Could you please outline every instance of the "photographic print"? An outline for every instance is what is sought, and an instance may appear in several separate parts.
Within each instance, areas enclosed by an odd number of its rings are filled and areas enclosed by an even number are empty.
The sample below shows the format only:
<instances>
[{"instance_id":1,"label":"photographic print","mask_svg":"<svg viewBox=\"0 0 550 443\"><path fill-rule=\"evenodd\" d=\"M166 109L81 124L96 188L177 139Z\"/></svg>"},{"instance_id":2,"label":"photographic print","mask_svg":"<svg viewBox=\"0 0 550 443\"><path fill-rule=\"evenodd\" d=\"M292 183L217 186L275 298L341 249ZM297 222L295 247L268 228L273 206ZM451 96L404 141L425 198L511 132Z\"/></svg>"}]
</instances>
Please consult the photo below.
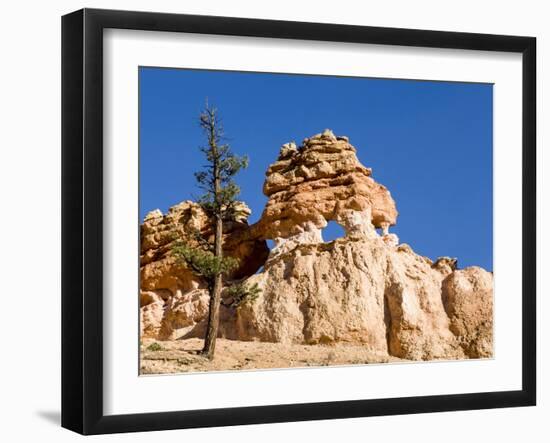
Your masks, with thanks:
<instances>
[{"instance_id":1,"label":"photographic print","mask_svg":"<svg viewBox=\"0 0 550 443\"><path fill-rule=\"evenodd\" d=\"M493 358L493 84L477 83L140 67L139 72L139 132L140 282L139 305L140 375L290 368Z\"/></svg>"}]
</instances>

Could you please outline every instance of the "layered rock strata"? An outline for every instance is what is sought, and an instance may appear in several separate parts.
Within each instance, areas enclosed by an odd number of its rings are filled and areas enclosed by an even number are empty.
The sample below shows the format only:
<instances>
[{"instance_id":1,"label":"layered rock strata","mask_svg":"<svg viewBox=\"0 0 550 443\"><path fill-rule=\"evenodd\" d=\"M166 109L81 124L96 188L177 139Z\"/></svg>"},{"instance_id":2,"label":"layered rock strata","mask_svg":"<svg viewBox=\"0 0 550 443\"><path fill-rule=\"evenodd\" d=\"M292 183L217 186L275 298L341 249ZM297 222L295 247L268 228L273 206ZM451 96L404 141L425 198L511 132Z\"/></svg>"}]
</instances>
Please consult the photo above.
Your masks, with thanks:
<instances>
[{"instance_id":1,"label":"layered rock strata","mask_svg":"<svg viewBox=\"0 0 550 443\"><path fill-rule=\"evenodd\" d=\"M282 146L277 161L268 167L263 188L264 194L269 198L260 220L254 227L254 232L261 237L274 240L279 247L288 240L294 244L304 242L315 242L321 239L321 230L326 226L328 221L335 220L349 232L374 235L372 227L381 229L387 234L388 227L396 223L397 212L395 203L386 187L378 183L371 177L373 171L360 163L356 155L356 150L345 136L337 137L328 129L322 133L305 139L299 148L292 142ZM282 248L288 250L293 246Z\"/></svg>"}]
</instances>

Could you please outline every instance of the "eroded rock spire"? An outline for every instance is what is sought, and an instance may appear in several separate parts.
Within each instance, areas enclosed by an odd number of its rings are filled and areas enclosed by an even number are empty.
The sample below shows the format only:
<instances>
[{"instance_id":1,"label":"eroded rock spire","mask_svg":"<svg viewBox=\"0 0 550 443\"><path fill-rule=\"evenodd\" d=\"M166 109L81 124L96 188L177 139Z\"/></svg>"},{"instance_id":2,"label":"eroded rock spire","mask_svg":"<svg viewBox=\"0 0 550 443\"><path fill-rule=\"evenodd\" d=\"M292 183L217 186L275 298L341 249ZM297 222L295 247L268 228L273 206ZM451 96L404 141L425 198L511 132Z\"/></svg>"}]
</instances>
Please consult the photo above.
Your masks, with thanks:
<instances>
[{"instance_id":1,"label":"eroded rock spire","mask_svg":"<svg viewBox=\"0 0 550 443\"><path fill-rule=\"evenodd\" d=\"M381 228L384 236L389 235L388 228L395 224L398 213L395 202L387 188L372 179L372 170L361 164L356 155L356 150L345 136L336 136L328 129L321 133L305 139L299 148L293 141L282 146L277 161L269 166L263 188L264 194L269 197L261 219L254 229L258 237L275 240L276 251L291 250L296 244L322 242L321 230L332 220L340 224L345 230L347 235L377 236L375 228ZM398 241L396 235L387 237L387 244L394 245Z\"/></svg>"}]
</instances>

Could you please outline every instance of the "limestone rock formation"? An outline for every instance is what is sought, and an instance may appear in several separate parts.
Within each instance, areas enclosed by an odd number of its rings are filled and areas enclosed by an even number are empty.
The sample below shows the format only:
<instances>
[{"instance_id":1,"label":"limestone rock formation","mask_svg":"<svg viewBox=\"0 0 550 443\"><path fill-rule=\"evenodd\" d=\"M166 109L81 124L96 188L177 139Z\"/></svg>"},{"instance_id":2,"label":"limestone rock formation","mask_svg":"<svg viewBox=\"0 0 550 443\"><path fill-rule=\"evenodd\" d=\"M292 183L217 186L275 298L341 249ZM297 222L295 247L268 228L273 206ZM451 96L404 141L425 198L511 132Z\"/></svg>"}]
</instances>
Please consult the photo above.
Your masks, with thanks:
<instances>
[{"instance_id":1,"label":"limestone rock formation","mask_svg":"<svg viewBox=\"0 0 550 443\"><path fill-rule=\"evenodd\" d=\"M492 356L493 346L493 279L492 274L478 267L471 267L461 270L457 270L444 279L442 283L442 294L445 310L450 319L450 330L454 333L465 353L469 356L479 358Z\"/></svg>"},{"instance_id":2,"label":"limestone rock formation","mask_svg":"<svg viewBox=\"0 0 550 443\"><path fill-rule=\"evenodd\" d=\"M492 357L493 275L477 267L458 269L456 258L441 257L434 261L417 254L387 229L396 223L396 205L387 189L372 178L371 170L360 164L347 137L337 137L329 130L308 139L299 147L292 142L282 146L278 160L267 170L264 192L269 198L259 223L249 227L243 219L226 225L225 253L242 258L243 266L231 278L260 286L261 292L256 299L243 302L238 308L222 306L220 317L220 337L237 340L308 344L351 343L360 344L380 355L416 360ZM208 294L201 282L182 266L174 263L169 251L172 230L191 241L194 228L209 233L209 222L198 206L191 202L185 202L171 209L165 216L155 211L147 216L142 227L141 314L143 335L161 340L203 336L208 308ZM321 229L332 219L345 229L345 237L329 242L322 241ZM268 255L264 239L274 239L275 246Z\"/></svg>"},{"instance_id":3,"label":"limestone rock formation","mask_svg":"<svg viewBox=\"0 0 550 443\"><path fill-rule=\"evenodd\" d=\"M198 246L195 233L200 232L203 237L213 236L212 226L207 216L198 204L190 201L185 201L170 208L167 214L163 215L159 210L151 211L145 218L140 230L141 244L140 267L140 281L142 316L146 325L142 330L145 336L157 336L161 329L159 318L175 308L174 300L183 297L190 291L205 287L204 282L182 263L178 262L172 254L171 249L176 239L185 240L188 244ZM253 274L262 266L269 252L265 241L252 238L246 219L251 212L243 202L239 209L239 217L224 224L224 249L225 253L239 259L240 265L231 277L242 278ZM164 328L164 336L174 335L166 333Z\"/></svg>"},{"instance_id":4,"label":"limestone rock formation","mask_svg":"<svg viewBox=\"0 0 550 443\"><path fill-rule=\"evenodd\" d=\"M260 222L253 228L259 236L281 243L288 239L298 244L302 239L314 241L320 239L320 230L325 227L330 220L336 220L348 230L363 230L371 227L382 228L387 234L387 228L396 223L397 213L395 203L387 189L371 177L372 171L360 163L356 155L356 150L349 142L348 137L337 137L328 129L322 133L305 139L302 146L298 147L293 143L288 143L282 146L278 160L268 168L263 189L265 195L269 197Z\"/></svg>"},{"instance_id":5,"label":"limestone rock formation","mask_svg":"<svg viewBox=\"0 0 550 443\"><path fill-rule=\"evenodd\" d=\"M258 283L263 291L257 300L243 305L236 313L236 339L308 344L347 342L362 343L371 350L406 359L421 360L487 357L491 355L492 311L490 307L492 296L492 281L490 274L475 267L457 271L443 272L429 260L416 254L409 248L398 249L379 238L341 238L333 242L303 245L285 254L281 254L266 263L264 272L250 277L249 282ZM448 287L445 306L441 289L443 281ZM465 279L470 283L467 287L460 286ZM476 310L476 304L485 308ZM475 292L482 287L482 293Z\"/></svg>"},{"instance_id":6,"label":"limestone rock formation","mask_svg":"<svg viewBox=\"0 0 550 443\"><path fill-rule=\"evenodd\" d=\"M143 337L158 337L164 314L164 309L166 300L156 293L151 291L140 291L140 335Z\"/></svg>"}]
</instances>

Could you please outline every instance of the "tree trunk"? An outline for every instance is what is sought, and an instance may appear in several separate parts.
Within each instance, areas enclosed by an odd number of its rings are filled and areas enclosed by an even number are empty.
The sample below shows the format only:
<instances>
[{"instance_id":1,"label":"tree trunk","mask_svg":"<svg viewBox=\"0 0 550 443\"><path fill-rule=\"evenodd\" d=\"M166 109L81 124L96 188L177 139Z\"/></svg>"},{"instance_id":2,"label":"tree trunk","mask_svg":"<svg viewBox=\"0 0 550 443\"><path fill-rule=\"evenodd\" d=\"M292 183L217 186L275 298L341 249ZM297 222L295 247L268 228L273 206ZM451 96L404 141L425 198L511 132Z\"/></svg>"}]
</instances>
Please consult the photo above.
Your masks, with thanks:
<instances>
[{"instance_id":1,"label":"tree trunk","mask_svg":"<svg viewBox=\"0 0 550 443\"><path fill-rule=\"evenodd\" d=\"M222 276L221 272L215 276L213 285L211 289L210 297L208 323L204 346L202 353L204 355L211 361L214 357L216 339L218 334L219 322L219 313L221 301L222 284ZM219 216L216 221L215 244L215 256L221 259L223 254L222 245L223 225L221 216Z\"/></svg>"}]
</instances>

